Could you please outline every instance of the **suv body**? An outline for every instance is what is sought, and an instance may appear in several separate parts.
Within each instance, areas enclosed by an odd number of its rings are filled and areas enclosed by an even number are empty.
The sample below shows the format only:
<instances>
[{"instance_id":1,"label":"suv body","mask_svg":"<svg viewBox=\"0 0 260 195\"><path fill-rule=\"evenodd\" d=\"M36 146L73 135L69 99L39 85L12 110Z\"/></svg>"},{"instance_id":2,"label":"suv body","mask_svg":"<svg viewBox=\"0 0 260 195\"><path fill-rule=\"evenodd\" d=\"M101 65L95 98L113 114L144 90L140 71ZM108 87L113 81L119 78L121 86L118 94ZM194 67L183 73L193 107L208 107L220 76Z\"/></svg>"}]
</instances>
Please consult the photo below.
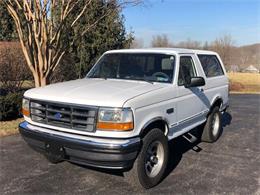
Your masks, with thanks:
<instances>
[{"instance_id":1,"label":"suv body","mask_svg":"<svg viewBox=\"0 0 260 195\"><path fill-rule=\"evenodd\" d=\"M113 50L107 52L100 58L95 66L91 69L86 78L54 84L45 87L30 89L24 93L23 110L25 121L19 125L20 132L29 145L35 149L44 153L50 161L55 162L65 160L96 167L128 170L132 168L135 162L143 165L141 154L148 151L147 147L157 140L154 155L150 155L151 162L144 164L144 176L137 176L142 186L148 188L157 184L162 177L168 154L168 147L164 142L186 133L204 123L203 140L210 142L216 141L221 133L221 117L215 118L210 115L213 111L218 114L226 109L228 105L228 80L223 63L217 53L209 51L167 48ZM159 168L152 174L152 168L158 164ZM207 125L206 121L210 117L211 122ZM143 168L137 165L138 172ZM161 151L163 155L155 157Z\"/></svg>"}]
</instances>

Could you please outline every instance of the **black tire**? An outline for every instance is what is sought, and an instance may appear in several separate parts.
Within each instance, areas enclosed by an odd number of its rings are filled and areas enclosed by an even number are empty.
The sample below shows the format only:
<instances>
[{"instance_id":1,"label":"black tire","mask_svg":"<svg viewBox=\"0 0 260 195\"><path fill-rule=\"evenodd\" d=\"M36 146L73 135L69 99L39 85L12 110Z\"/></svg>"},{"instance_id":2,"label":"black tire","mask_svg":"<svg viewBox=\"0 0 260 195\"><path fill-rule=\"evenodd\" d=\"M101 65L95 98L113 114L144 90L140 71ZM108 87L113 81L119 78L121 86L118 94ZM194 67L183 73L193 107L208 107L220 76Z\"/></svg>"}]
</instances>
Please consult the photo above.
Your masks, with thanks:
<instances>
[{"instance_id":1,"label":"black tire","mask_svg":"<svg viewBox=\"0 0 260 195\"><path fill-rule=\"evenodd\" d=\"M147 134L143 139L143 144L139 154L134 164L132 169L128 172L125 172L124 174L126 178L130 183L136 187L140 188L144 188L148 189L156 185L160 182L164 175L165 170L167 166L168 158L168 140L167 138L161 130L157 128L155 128L150 131ZM145 168L148 163L148 161L150 161L149 164L151 168L152 164L156 167L154 172L149 173L148 169ZM155 153L159 152L157 153L159 154L152 155L150 156L152 149L152 147L156 147L155 144L158 144L158 149ZM146 159L151 159L155 160L155 161L150 160ZM153 176L152 173L157 173ZM150 153L148 155L148 151L149 149ZM156 164L156 160L157 158L157 163L159 164Z\"/></svg>"},{"instance_id":2,"label":"black tire","mask_svg":"<svg viewBox=\"0 0 260 195\"><path fill-rule=\"evenodd\" d=\"M212 143L218 140L222 133L222 116L219 110L219 107L217 106L215 106L212 110L208 117L206 124L204 126L201 138L201 141L205 142ZM215 127L214 124L216 123L217 123Z\"/></svg>"},{"instance_id":3,"label":"black tire","mask_svg":"<svg viewBox=\"0 0 260 195\"><path fill-rule=\"evenodd\" d=\"M50 163L55 164L62 162L64 160L59 156L48 153L46 154L45 155L46 158Z\"/></svg>"}]
</instances>

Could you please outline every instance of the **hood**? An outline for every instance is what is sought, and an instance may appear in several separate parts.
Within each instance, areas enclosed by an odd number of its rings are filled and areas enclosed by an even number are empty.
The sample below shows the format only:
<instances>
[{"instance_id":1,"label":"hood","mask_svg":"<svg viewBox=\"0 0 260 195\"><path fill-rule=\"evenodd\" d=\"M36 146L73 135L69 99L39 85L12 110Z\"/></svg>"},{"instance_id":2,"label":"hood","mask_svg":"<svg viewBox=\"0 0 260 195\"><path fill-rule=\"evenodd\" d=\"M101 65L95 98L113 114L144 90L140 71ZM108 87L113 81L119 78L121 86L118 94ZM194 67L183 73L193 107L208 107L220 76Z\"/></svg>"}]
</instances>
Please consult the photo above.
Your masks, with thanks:
<instances>
[{"instance_id":1,"label":"hood","mask_svg":"<svg viewBox=\"0 0 260 195\"><path fill-rule=\"evenodd\" d=\"M141 81L118 80L114 79L106 79L108 80L100 79L88 79L84 78L86 79L81 79L65 82L50 85L43 87L31 89L25 92L24 96L29 98L49 101L53 101L71 103L89 105L99 106L118 107L122 107L127 100L128 100L141 95L161 88L166 85L157 83L153 84Z\"/></svg>"}]
</instances>

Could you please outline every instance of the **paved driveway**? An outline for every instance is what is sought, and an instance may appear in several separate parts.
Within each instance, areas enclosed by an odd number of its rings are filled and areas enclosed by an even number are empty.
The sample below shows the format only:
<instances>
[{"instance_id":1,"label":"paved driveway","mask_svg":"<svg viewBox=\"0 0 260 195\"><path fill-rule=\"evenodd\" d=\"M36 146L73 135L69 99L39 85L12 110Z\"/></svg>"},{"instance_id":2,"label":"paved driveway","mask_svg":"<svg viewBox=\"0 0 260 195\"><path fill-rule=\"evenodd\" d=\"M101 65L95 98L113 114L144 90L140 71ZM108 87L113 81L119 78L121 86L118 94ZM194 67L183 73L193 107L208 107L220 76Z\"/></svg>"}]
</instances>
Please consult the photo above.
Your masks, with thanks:
<instances>
[{"instance_id":1,"label":"paved driveway","mask_svg":"<svg viewBox=\"0 0 260 195\"><path fill-rule=\"evenodd\" d=\"M260 95L232 95L230 113L224 116L224 131L222 136L216 143L212 144L200 143L195 146L189 143L183 138L175 139L171 144L171 159L166 178L156 187L152 189L140 191L130 186L120 173L114 173L91 169L66 162L55 165L48 163L44 157L35 152L26 145L19 135L0 138L0 194L97 194L151 194L218 194L260 194Z\"/></svg>"}]
</instances>

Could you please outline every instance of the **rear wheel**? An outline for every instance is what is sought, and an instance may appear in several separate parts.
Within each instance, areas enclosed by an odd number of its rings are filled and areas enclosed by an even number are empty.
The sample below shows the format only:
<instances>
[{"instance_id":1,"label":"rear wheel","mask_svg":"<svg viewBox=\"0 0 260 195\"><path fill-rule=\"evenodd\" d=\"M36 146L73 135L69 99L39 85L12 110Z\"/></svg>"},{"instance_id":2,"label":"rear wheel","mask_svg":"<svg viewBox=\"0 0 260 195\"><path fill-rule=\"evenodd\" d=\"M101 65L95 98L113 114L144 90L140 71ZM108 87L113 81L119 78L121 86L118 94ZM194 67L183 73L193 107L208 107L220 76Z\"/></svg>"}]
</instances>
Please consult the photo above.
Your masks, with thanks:
<instances>
[{"instance_id":1,"label":"rear wheel","mask_svg":"<svg viewBox=\"0 0 260 195\"><path fill-rule=\"evenodd\" d=\"M215 106L212 110L203 129L202 138L201 136L201 141L213 143L212 142L218 141L217 140L220 136L222 132L222 117L218 106Z\"/></svg>"},{"instance_id":2,"label":"rear wheel","mask_svg":"<svg viewBox=\"0 0 260 195\"><path fill-rule=\"evenodd\" d=\"M156 128L150 131L143 139L143 145L141 150L135 162L133 167L130 171L125 173L126 178L133 184L138 187L150 188L156 185L160 182L163 177L167 165L168 157L168 142L167 138L160 129Z\"/></svg>"}]
</instances>

